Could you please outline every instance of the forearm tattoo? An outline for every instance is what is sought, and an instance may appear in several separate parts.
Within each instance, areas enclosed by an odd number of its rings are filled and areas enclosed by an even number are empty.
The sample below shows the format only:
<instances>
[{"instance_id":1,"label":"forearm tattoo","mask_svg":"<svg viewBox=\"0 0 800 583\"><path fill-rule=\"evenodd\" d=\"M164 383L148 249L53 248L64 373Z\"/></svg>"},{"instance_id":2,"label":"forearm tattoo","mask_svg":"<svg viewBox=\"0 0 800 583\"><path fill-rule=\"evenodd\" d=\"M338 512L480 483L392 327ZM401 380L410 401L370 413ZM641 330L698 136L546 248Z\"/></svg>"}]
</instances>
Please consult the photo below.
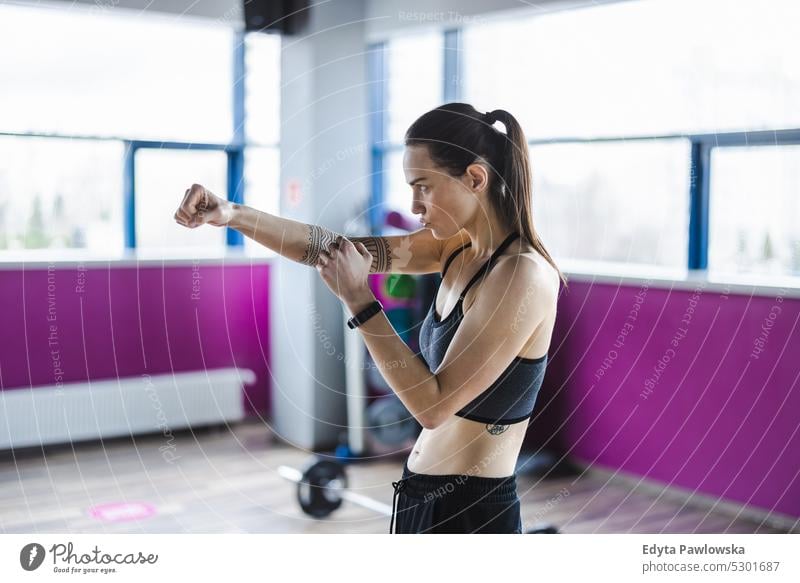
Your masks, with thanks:
<instances>
[{"instance_id":1,"label":"forearm tattoo","mask_svg":"<svg viewBox=\"0 0 800 583\"><path fill-rule=\"evenodd\" d=\"M331 243L335 241L339 235L318 225L307 225L309 229L308 239L304 254L299 262L306 265L313 266L318 262L321 250L328 248Z\"/></svg>"},{"instance_id":2,"label":"forearm tattoo","mask_svg":"<svg viewBox=\"0 0 800 583\"><path fill-rule=\"evenodd\" d=\"M306 265L313 266L317 263L322 250L326 250L341 235L318 225L308 225L309 229L308 239L304 253L299 262ZM391 271L392 261L391 247L388 240L384 237L353 237L349 240L354 243L361 242L373 257L370 273L387 273Z\"/></svg>"},{"instance_id":3,"label":"forearm tattoo","mask_svg":"<svg viewBox=\"0 0 800 583\"><path fill-rule=\"evenodd\" d=\"M487 424L486 427L488 433L492 435L499 435L503 433L508 429L509 425Z\"/></svg>"}]
</instances>

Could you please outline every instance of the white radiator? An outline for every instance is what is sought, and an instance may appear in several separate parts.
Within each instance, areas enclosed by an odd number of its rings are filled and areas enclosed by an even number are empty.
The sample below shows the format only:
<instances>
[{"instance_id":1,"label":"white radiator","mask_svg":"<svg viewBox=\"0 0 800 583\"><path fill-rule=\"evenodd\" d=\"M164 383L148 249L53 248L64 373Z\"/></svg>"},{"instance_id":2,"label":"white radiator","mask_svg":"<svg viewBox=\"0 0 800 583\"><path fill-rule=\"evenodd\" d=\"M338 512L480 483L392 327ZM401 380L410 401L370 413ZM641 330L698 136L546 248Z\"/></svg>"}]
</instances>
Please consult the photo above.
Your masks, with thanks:
<instances>
[{"instance_id":1,"label":"white radiator","mask_svg":"<svg viewBox=\"0 0 800 583\"><path fill-rule=\"evenodd\" d=\"M167 433L177 429L240 420L245 416L242 385L255 383L255 373L249 369L227 368L110 379L27 388L0 390L0 449L4 449L88 440L154 432Z\"/></svg>"}]
</instances>

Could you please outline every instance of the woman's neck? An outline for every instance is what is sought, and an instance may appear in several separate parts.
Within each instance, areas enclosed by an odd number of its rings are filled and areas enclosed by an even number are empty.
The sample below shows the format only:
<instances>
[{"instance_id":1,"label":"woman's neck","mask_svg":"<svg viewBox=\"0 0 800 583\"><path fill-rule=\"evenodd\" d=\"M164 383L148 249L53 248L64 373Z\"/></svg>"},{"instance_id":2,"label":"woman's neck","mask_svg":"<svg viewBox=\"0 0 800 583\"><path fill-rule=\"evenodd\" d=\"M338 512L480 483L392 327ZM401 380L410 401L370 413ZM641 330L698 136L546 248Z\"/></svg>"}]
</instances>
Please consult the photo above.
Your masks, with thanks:
<instances>
[{"instance_id":1,"label":"woman's neck","mask_svg":"<svg viewBox=\"0 0 800 583\"><path fill-rule=\"evenodd\" d=\"M487 212L481 208L476 214L473 220L462 227L469 237L471 244L470 249L475 258L488 258L497 248L513 231L504 225L500 219L491 211Z\"/></svg>"}]
</instances>

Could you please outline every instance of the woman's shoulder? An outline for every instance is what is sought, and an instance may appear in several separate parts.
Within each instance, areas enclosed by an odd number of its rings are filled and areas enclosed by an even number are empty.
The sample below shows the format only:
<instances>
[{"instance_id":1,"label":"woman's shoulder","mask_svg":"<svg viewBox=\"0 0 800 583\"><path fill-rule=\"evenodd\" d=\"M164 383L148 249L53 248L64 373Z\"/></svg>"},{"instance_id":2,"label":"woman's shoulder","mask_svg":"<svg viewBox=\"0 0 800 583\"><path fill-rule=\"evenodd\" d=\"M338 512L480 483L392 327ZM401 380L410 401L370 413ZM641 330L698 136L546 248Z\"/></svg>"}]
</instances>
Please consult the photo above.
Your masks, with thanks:
<instances>
[{"instance_id":1,"label":"woman's shoulder","mask_svg":"<svg viewBox=\"0 0 800 583\"><path fill-rule=\"evenodd\" d=\"M560 280L558 272L546 258L528 242L520 241L512 246L496 259L495 266L506 263L506 270L511 269L516 272L511 266L514 265L519 266L518 261L525 261L525 268L518 271L518 276L524 278L531 285L551 290L557 296L560 285Z\"/></svg>"}]
</instances>

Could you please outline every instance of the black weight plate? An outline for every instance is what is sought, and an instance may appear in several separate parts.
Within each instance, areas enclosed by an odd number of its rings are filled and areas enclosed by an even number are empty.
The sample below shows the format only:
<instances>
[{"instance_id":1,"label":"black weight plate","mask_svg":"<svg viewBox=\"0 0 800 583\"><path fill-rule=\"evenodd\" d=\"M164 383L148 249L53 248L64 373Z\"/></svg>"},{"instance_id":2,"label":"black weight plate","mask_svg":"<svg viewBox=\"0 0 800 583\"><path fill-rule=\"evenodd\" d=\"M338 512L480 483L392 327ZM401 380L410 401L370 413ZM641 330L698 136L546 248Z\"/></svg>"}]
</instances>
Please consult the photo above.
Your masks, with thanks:
<instances>
[{"instance_id":1,"label":"black weight plate","mask_svg":"<svg viewBox=\"0 0 800 583\"><path fill-rule=\"evenodd\" d=\"M348 486L344 467L337 462L326 460L312 461L304 471L302 478L298 485L297 493L298 501L304 513L317 518L324 518L341 506L342 500L338 492L339 488L344 489Z\"/></svg>"}]
</instances>

